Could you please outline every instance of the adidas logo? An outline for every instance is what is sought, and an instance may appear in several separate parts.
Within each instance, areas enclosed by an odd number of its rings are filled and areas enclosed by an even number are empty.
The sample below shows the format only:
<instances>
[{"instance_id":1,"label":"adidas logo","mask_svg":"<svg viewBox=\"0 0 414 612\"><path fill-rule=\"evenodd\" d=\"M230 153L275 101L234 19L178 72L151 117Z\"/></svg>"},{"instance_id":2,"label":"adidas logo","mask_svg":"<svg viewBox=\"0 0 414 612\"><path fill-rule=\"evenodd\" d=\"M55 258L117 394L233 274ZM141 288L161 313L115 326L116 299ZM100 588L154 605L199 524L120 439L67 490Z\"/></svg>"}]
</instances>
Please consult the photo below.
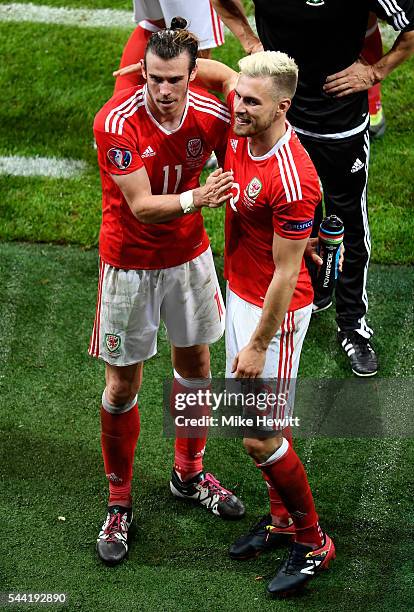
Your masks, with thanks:
<instances>
[{"instance_id":1,"label":"adidas logo","mask_svg":"<svg viewBox=\"0 0 414 612\"><path fill-rule=\"evenodd\" d=\"M344 350L347 353L348 357L349 357L355 353L355 349L351 341L347 338L345 338L341 343Z\"/></svg>"},{"instance_id":2,"label":"adidas logo","mask_svg":"<svg viewBox=\"0 0 414 612\"><path fill-rule=\"evenodd\" d=\"M147 157L151 157L156 155L156 153L152 148L151 146L148 146L145 150L141 156L142 158Z\"/></svg>"},{"instance_id":3,"label":"adidas logo","mask_svg":"<svg viewBox=\"0 0 414 612\"><path fill-rule=\"evenodd\" d=\"M235 154L237 149L238 144L238 140L236 139L230 139L230 143L232 148L234 152Z\"/></svg>"},{"instance_id":4,"label":"adidas logo","mask_svg":"<svg viewBox=\"0 0 414 612\"><path fill-rule=\"evenodd\" d=\"M354 173L362 169L364 166L363 162L358 158L357 158L354 163L351 170L351 173Z\"/></svg>"}]
</instances>

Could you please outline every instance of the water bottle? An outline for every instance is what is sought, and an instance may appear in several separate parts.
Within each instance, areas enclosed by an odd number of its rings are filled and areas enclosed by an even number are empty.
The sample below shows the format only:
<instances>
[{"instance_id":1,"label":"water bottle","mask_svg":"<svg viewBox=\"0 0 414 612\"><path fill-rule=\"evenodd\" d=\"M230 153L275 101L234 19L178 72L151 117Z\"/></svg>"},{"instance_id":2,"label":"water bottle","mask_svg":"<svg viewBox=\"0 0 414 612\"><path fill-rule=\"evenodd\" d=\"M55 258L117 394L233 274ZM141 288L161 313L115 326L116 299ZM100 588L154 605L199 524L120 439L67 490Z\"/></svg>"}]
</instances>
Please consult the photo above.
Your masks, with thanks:
<instances>
[{"instance_id":1,"label":"water bottle","mask_svg":"<svg viewBox=\"0 0 414 612\"><path fill-rule=\"evenodd\" d=\"M319 236L319 247L318 252L323 261L318 273L314 289L314 302L313 311L319 311L328 308L332 302L332 296L335 286L338 274L338 270L340 255L340 247L343 241L344 231L344 226L342 220L334 214L324 218L320 225L318 236Z\"/></svg>"}]
</instances>

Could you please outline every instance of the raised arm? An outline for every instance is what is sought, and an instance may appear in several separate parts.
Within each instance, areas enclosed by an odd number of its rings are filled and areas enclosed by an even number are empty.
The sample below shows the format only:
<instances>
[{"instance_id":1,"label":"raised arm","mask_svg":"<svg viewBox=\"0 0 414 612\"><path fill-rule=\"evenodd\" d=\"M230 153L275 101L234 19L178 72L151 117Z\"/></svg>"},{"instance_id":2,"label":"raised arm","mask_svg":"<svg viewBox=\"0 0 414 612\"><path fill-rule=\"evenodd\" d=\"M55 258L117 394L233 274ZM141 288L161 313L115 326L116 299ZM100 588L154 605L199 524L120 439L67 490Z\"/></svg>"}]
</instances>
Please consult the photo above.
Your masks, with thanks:
<instances>
[{"instance_id":1,"label":"raised arm","mask_svg":"<svg viewBox=\"0 0 414 612\"><path fill-rule=\"evenodd\" d=\"M146 82L143 75L142 67L142 63L141 61L118 69L111 74L116 78L132 74L134 74L135 82L132 86L136 85L137 86L145 83Z\"/></svg>"},{"instance_id":2,"label":"raised arm","mask_svg":"<svg viewBox=\"0 0 414 612\"><path fill-rule=\"evenodd\" d=\"M260 377L264 367L267 349L272 339L278 330L284 318L292 298L296 285L304 252L309 239L292 240L284 238L274 234L273 243L273 257L275 264L275 273L266 293L260 321L247 346L242 349L235 358L233 369L236 378L253 378Z\"/></svg>"},{"instance_id":3,"label":"raised arm","mask_svg":"<svg viewBox=\"0 0 414 612\"><path fill-rule=\"evenodd\" d=\"M222 93L227 97L228 93L234 89L237 78L237 73L229 67L220 62L213 60L197 58L197 73L193 84L202 86L210 90ZM142 70L142 62L123 67L113 72L114 77L124 76L130 74L134 74L136 78L136 86L145 82Z\"/></svg>"},{"instance_id":4,"label":"raised arm","mask_svg":"<svg viewBox=\"0 0 414 612\"><path fill-rule=\"evenodd\" d=\"M259 39L253 31L248 22L241 0L211 0L212 5L230 30L239 40L244 49L247 54L263 51L263 47Z\"/></svg>"},{"instance_id":5,"label":"raised arm","mask_svg":"<svg viewBox=\"0 0 414 612\"><path fill-rule=\"evenodd\" d=\"M232 186L232 174L219 169L213 172L207 179L205 185L183 194L174 194L152 195L150 182L146 169L143 167L127 175L110 175L122 192L134 216L143 223L163 223L184 215L184 209L190 206L189 212L195 212L203 207L216 208L222 205L230 196L229 190Z\"/></svg>"},{"instance_id":6,"label":"raised arm","mask_svg":"<svg viewBox=\"0 0 414 612\"><path fill-rule=\"evenodd\" d=\"M235 87L238 75L234 70L222 63L214 60L204 59L199 58L197 61L197 75L195 80L195 84L199 84L208 89L224 94L226 99L228 95Z\"/></svg>"}]
</instances>

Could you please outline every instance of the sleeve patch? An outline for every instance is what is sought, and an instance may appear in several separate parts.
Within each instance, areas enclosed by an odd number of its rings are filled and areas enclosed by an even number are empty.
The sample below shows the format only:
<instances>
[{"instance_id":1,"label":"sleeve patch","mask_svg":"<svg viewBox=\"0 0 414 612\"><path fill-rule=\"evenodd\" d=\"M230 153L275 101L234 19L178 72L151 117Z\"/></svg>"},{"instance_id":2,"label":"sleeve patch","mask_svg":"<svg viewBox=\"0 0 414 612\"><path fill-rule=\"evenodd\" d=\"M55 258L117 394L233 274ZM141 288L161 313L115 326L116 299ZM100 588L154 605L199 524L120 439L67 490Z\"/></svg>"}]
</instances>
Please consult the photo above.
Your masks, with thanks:
<instances>
[{"instance_id":1,"label":"sleeve patch","mask_svg":"<svg viewBox=\"0 0 414 612\"><path fill-rule=\"evenodd\" d=\"M107 153L108 158L114 166L115 166L120 170L126 170L130 165L132 161L132 152L126 149L115 148L111 148Z\"/></svg>"},{"instance_id":2,"label":"sleeve patch","mask_svg":"<svg viewBox=\"0 0 414 612\"><path fill-rule=\"evenodd\" d=\"M310 220L299 221L293 222L295 221L289 221L284 223L282 228L286 231L290 231L301 232L308 229L312 227L313 223L313 219L308 219Z\"/></svg>"}]
</instances>

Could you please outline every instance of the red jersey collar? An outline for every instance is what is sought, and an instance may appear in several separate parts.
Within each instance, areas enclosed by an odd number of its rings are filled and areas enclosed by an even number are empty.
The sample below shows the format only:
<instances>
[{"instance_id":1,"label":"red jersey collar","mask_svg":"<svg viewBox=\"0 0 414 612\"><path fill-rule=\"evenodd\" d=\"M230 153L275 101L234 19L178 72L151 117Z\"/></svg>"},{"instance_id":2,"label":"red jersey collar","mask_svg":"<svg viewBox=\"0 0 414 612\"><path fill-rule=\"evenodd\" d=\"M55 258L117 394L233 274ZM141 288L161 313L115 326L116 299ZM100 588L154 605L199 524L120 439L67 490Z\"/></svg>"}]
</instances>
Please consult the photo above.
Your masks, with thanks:
<instances>
[{"instance_id":1,"label":"red jersey collar","mask_svg":"<svg viewBox=\"0 0 414 612\"><path fill-rule=\"evenodd\" d=\"M189 104L189 91L187 91L186 97L186 101L184 111L179 125L173 130L168 130L161 125L156 119L151 112L148 105L147 96L147 85L145 84L143 88L144 99L144 103L145 109L148 115L157 128L167 135L175 133L181 128L186 118L188 112Z\"/></svg>"},{"instance_id":2,"label":"red jersey collar","mask_svg":"<svg viewBox=\"0 0 414 612\"><path fill-rule=\"evenodd\" d=\"M283 146L290 140L292 133L292 128L288 121L285 122L286 128L286 132L276 143L269 151L262 156L253 156L250 150L250 144L251 143L247 142L247 148L249 156L253 161L259 161L267 159L271 157Z\"/></svg>"}]
</instances>

